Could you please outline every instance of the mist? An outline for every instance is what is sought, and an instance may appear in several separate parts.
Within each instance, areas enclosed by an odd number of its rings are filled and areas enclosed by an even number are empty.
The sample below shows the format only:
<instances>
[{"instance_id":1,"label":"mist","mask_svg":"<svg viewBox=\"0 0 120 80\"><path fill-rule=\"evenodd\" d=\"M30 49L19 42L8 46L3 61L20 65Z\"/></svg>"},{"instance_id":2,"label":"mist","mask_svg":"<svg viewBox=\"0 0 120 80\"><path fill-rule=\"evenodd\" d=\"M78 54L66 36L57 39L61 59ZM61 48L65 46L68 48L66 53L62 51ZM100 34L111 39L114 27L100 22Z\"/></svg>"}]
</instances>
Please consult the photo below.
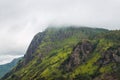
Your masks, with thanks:
<instances>
[{"instance_id":1,"label":"mist","mask_svg":"<svg viewBox=\"0 0 120 80\"><path fill-rule=\"evenodd\" d=\"M120 0L76 0L72 1L74 0L0 0L0 64L4 64L11 61L12 59L16 57L23 56L25 53L31 41L35 34L42 31L46 28L51 25L72 25L93 27L104 28L111 30L113 30L120 29L120 9Z\"/></svg>"}]
</instances>

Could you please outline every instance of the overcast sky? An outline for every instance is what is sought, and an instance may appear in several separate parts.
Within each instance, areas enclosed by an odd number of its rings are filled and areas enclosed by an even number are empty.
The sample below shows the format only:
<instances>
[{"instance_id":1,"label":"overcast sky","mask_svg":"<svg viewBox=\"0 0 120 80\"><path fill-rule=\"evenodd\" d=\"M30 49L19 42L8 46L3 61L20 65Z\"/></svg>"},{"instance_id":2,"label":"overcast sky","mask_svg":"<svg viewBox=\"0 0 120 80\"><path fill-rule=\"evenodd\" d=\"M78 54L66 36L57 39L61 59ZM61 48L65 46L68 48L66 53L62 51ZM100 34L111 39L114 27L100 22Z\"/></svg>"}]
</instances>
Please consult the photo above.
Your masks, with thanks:
<instances>
[{"instance_id":1,"label":"overcast sky","mask_svg":"<svg viewBox=\"0 0 120 80\"><path fill-rule=\"evenodd\" d=\"M110 29L120 29L120 0L0 0L0 64L3 64L11 61L13 58L18 57L25 54L25 52L30 42L35 34L39 32L44 30L47 26L55 24L60 25L66 24L73 25L81 25L95 27L100 27Z\"/></svg>"}]
</instances>

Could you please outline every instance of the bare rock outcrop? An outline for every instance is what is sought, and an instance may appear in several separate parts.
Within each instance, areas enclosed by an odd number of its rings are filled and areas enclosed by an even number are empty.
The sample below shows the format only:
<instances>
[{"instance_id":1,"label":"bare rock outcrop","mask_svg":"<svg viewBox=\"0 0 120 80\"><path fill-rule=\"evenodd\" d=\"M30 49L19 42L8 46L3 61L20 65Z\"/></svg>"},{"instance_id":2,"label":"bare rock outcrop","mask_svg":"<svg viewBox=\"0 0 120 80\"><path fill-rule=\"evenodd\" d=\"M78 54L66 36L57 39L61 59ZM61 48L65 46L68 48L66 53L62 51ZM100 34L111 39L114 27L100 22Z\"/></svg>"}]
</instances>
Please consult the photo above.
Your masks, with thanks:
<instances>
[{"instance_id":1,"label":"bare rock outcrop","mask_svg":"<svg viewBox=\"0 0 120 80\"><path fill-rule=\"evenodd\" d=\"M64 62L63 63L62 65L66 67L63 68L66 68L67 71L71 71L71 70L75 68L73 67L76 67L85 62L88 56L93 50L93 46L89 41L85 41L81 43L78 43L77 45L73 50L69 58Z\"/></svg>"},{"instance_id":2,"label":"bare rock outcrop","mask_svg":"<svg viewBox=\"0 0 120 80\"><path fill-rule=\"evenodd\" d=\"M103 52L101 56L102 56L98 61L97 63L101 65L105 65L110 63L113 62L120 63L120 47L116 48L118 49L111 49L111 48L104 52Z\"/></svg>"},{"instance_id":3,"label":"bare rock outcrop","mask_svg":"<svg viewBox=\"0 0 120 80\"><path fill-rule=\"evenodd\" d=\"M24 59L25 59L23 63L23 65L25 65L30 61L32 60L34 56L33 55L36 50L40 44L45 34L44 35L44 31L43 33L39 33L36 35L35 36L32 41L25 55L24 54Z\"/></svg>"}]
</instances>

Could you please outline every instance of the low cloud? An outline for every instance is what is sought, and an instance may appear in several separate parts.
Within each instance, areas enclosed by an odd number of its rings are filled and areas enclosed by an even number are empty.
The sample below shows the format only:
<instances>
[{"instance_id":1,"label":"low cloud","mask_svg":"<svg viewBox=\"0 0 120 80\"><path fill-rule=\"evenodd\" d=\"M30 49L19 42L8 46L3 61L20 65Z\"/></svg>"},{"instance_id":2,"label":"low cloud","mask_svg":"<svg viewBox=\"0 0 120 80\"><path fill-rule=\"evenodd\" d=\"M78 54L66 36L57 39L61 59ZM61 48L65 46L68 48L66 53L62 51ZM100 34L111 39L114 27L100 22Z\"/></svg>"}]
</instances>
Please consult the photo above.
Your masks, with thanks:
<instances>
[{"instance_id":1,"label":"low cloud","mask_svg":"<svg viewBox=\"0 0 120 80\"><path fill-rule=\"evenodd\" d=\"M110 29L120 29L120 9L120 1L118 0L74 0L75 1L71 0L0 0L0 59L1 63L0 64L7 62L15 57L8 57L8 55L12 56L16 55L17 56L24 55L34 35L39 32L44 30L47 26L55 24L60 25L66 24L73 25L80 25L96 27L100 27Z\"/></svg>"},{"instance_id":2,"label":"low cloud","mask_svg":"<svg viewBox=\"0 0 120 80\"><path fill-rule=\"evenodd\" d=\"M18 55L20 56L16 55L12 56L13 55L1 55L0 60L0 65L1 65L11 62L14 58L18 58L22 56L23 55Z\"/></svg>"}]
</instances>

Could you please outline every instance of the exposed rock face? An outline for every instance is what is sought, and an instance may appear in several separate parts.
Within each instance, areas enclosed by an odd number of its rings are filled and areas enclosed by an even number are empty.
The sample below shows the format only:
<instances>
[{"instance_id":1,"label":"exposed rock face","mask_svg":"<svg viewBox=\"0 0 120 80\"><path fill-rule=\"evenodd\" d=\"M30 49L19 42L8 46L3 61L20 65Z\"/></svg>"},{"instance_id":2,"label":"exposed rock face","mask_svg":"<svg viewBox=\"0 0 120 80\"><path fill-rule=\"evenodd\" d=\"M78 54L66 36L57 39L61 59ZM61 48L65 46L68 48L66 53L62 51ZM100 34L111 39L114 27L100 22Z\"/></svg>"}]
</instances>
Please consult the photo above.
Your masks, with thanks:
<instances>
[{"instance_id":1,"label":"exposed rock face","mask_svg":"<svg viewBox=\"0 0 120 80\"><path fill-rule=\"evenodd\" d=\"M33 59L34 55L33 57L33 54L36 50L37 48L40 44L45 34L44 33L43 31L42 33L38 33L37 36L36 34L32 41L24 57L24 59L25 59L23 64L25 65L26 64Z\"/></svg>"},{"instance_id":2,"label":"exposed rock face","mask_svg":"<svg viewBox=\"0 0 120 80\"><path fill-rule=\"evenodd\" d=\"M93 46L90 42L86 41L83 42L78 44L73 50L72 54L70 56L62 65L66 67L65 68L68 70L66 71L70 71L75 67L80 65L78 64L84 63L89 54L93 51Z\"/></svg>"},{"instance_id":3,"label":"exposed rock face","mask_svg":"<svg viewBox=\"0 0 120 80\"><path fill-rule=\"evenodd\" d=\"M109 64L111 62L115 62L120 63L120 47L119 47L116 49L111 50L113 49L109 49L103 53L102 52L102 56L98 61L99 64L104 65Z\"/></svg>"},{"instance_id":4,"label":"exposed rock face","mask_svg":"<svg viewBox=\"0 0 120 80\"><path fill-rule=\"evenodd\" d=\"M85 28L71 28L55 29L51 28L53 29L46 29L48 30L37 34L32 41L24 57L15 68L4 76L1 80L120 80L118 77L120 74L120 63L119 65L120 59L120 44L118 37L116 40L116 37L120 35L118 34L110 34L104 37L105 34L101 34L99 39L95 36L99 37L98 33L106 32L106 30L100 31L96 29ZM109 44L107 47L108 42L111 46L111 49L109 49L104 52L103 49L110 48ZM82 41L81 44L77 42ZM117 73L115 75L111 74L113 73ZM72 46L76 45L74 48ZM107 36L109 36L110 35L109 39ZM114 40L113 38L114 35Z\"/></svg>"}]
</instances>

